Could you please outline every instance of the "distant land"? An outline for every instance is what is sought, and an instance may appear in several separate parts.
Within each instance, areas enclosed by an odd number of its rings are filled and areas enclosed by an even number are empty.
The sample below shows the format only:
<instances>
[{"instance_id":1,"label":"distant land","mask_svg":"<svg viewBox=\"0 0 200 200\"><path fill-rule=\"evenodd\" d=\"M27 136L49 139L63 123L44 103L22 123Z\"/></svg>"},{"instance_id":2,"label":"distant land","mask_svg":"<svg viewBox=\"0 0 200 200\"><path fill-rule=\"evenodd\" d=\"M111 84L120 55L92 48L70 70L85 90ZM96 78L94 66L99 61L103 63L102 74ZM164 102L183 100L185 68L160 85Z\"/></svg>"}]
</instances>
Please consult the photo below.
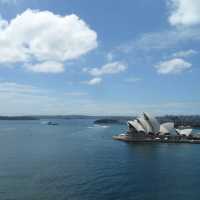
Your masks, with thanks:
<instances>
[{"instance_id":1,"label":"distant land","mask_svg":"<svg viewBox=\"0 0 200 200\"><path fill-rule=\"evenodd\" d=\"M96 116L76 115L34 115L32 116L0 116L0 120L34 120L51 119L93 119L97 118Z\"/></svg>"},{"instance_id":2,"label":"distant land","mask_svg":"<svg viewBox=\"0 0 200 200\"><path fill-rule=\"evenodd\" d=\"M106 118L104 119L98 119L93 122L96 124L121 124L126 123L124 121L117 119Z\"/></svg>"},{"instance_id":3,"label":"distant land","mask_svg":"<svg viewBox=\"0 0 200 200\"><path fill-rule=\"evenodd\" d=\"M132 120L136 118L137 117L125 116L96 116L78 115L39 115L35 116L0 116L0 120L33 120L52 119L64 119L68 120L75 119L89 119L94 120L94 123L97 124L125 124L128 120ZM185 126L189 126L195 128L200 128L200 115L164 115L166 116L161 116L157 117L160 123L169 122L173 122L175 123L175 127Z\"/></svg>"},{"instance_id":4,"label":"distant land","mask_svg":"<svg viewBox=\"0 0 200 200\"><path fill-rule=\"evenodd\" d=\"M170 122L174 122L176 128L181 127L187 127L200 128L200 115L182 116L184 115L178 116L180 115L174 116L176 115L165 115L167 116L163 116L157 117L157 118L160 123ZM104 118L98 119L97 120L93 122L96 124L121 124L125 123L129 120L131 119L132 120L136 118L137 117L108 117Z\"/></svg>"},{"instance_id":5,"label":"distant land","mask_svg":"<svg viewBox=\"0 0 200 200\"><path fill-rule=\"evenodd\" d=\"M98 116L82 115L29 115L25 116L0 116L0 120L33 120L50 119L81 119L99 119L110 118L114 120L129 120L133 118L134 117L126 116Z\"/></svg>"},{"instance_id":6,"label":"distant land","mask_svg":"<svg viewBox=\"0 0 200 200\"><path fill-rule=\"evenodd\" d=\"M31 116L0 116L0 120L38 120L39 118Z\"/></svg>"}]
</instances>

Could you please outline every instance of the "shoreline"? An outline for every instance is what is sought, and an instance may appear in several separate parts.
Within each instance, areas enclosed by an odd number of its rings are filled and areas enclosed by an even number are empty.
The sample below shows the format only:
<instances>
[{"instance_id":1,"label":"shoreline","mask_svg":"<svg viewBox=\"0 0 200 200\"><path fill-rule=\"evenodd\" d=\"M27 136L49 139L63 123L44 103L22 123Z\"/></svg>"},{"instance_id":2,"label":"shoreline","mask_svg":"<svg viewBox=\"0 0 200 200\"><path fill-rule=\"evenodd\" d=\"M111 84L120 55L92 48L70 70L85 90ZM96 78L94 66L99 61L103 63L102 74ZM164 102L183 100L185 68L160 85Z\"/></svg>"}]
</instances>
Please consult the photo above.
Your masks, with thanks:
<instances>
[{"instance_id":1,"label":"shoreline","mask_svg":"<svg viewBox=\"0 0 200 200\"><path fill-rule=\"evenodd\" d=\"M125 135L121 136L123 135L120 135L116 136L111 137L115 140L127 142L134 143L169 143L186 144L200 144L200 139L177 139L173 138L165 139L159 139L159 140L155 138L135 138Z\"/></svg>"}]
</instances>

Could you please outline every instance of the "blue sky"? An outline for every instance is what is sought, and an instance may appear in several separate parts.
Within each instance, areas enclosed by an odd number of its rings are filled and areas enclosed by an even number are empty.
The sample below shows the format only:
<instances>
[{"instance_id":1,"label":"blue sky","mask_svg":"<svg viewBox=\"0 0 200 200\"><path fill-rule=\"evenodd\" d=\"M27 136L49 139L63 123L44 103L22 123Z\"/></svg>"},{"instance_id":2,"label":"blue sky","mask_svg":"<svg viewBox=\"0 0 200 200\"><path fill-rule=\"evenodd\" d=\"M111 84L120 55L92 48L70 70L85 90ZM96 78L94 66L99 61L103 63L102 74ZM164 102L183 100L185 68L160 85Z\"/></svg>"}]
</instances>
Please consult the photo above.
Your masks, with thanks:
<instances>
[{"instance_id":1,"label":"blue sky","mask_svg":"<svg viewBox=\"0 0 200 200\"><path fill-rule=\"evenodd\" d=\"M200 73L199 65L200 23L200 0L157 0L153 1L145 0L83 0L0 0L0 115L54 114L78 114L101 115L134 115L144 111L151 112L156 115L171 114L200 114L200 107L199 79Z\"/></svg>"}]
</instances>

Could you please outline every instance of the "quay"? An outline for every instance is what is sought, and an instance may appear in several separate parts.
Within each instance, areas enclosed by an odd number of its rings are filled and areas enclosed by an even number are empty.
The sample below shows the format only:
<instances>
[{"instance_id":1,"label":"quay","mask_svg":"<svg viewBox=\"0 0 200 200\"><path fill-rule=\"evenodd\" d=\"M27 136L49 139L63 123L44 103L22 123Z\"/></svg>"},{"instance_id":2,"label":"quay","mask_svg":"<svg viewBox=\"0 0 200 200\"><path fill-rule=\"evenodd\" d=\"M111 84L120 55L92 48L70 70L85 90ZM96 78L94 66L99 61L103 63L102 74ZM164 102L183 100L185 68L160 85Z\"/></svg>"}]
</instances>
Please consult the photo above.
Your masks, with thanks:
<instances>
[{"instance_id":1,"label":"quay","mask_svg":"<svg viewBox=\"0 0 200 200\"><path fill-rule=\"evenodd\" d=\"M183 143L196 144L200 144L200 139L175 139L171 138L167 139L165 138L158 138L160 139L156 138L136 138L125 135L116 135L118 136L113 136L113 139L116 140L127 142L136 143Z\"/></svg>"}]
</instances>

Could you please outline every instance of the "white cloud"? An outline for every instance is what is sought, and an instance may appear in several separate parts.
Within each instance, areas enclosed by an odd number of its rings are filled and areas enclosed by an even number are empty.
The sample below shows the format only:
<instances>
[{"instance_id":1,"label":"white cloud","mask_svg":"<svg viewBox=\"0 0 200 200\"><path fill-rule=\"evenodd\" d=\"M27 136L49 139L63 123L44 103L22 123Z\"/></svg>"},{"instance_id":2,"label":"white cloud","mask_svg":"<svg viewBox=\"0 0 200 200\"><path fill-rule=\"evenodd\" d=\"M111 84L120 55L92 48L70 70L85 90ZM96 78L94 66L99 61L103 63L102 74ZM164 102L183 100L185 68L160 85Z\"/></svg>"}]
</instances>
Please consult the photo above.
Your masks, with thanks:
<instances>
[{"instance_id":1,"label":"white cloud","mask_svg":"<svg viewBox=\"0 0 200 200\"><path fill-rule=\"evenodd\" d=\"M76 59L92 50L97 47L97 35L95 31L91 30L89 26L82 20L77 16L73 14L65 16L56 15L49 11L41 11L28 9L24 12L18 15L10 21L0 19L0 63L32 62L33 61L38 63L47 61L62 62L71 60Z\"/></svg>"},{"instance_id":2,"label":"white cloud","mask_svg":"<svg viewBox=\"0 0 200 200\"><path fill-rule=\"evenodd\" d=\"M85 67L83 68L82 69L83 72L88 72L89 68Z\"/></svg>"},{"instance_id":3,"label":"white cloud","mask_svg":"<svg viewBox=\"0 0 200 200\"><path fill-rule=\"evenodd\" d=\"M96 77L94 78L89 81L86 81L84 82L90 85L94 85L98 84L102 82L102 78L100 78L101 76L109 74L115 74L125 71L127 69L127 65L125 63L116 61L117 62L114 62L108 63L104 65L99 68L93 68L91 69L86 67L81 70L84 72L86 72L90 74L90 75Z\"/></svg>"},{"instance_id":4,"label":"white cloud","mask_svg":"<svg viewBox=\"0 0 200 200\"><path fill-rule=\"evenodd\" d=\"M18 1L16 0L0 0L0 3L6 4L15 3Z\"/></svg>"},{"instance_id":5,"label":"white cloud","mask_svg":"<svg viewBox=\"0 0 200 200\"><path fill-rule=\"evenodd\" d=\"M35 94L43 92L39 89L30 85L21 84L13 82L0 82L0 93L8 93L12 94L17 93L29 94L33 94L33 93Z\"/></svg>"},{"instance_id":6,"label":"white cloud","mask_svg":"<svg viewBox=\"0 0 200 200\"><path fill-rule=\"evenodd\" d=\"M200 28L198 27L186 27L188 28L182 27L177 27L179 28L174 28L167 30L159 32L154 32L146 33L141 35L137 38L132 41L128 41L128 42L117 47L116 50L125 53L131 53L135 51L137 52L141 50L144 51L148 51L157 50L159 51L163 49L175 48L176 47L180 44L187 44L192 42L190 41L199 41L200 39Z\"/></svg>"},{"instance_id":7,"label":"white cloud","mask_svg":"<svg viewBox=\"0 0 200 200\"><path fill-rule=\"evenodd\" d=\"M121 62L111 62L113 63L108 63L99 68L95 68L88 70L88 73L93 76L100 76L108 74L115 74L125 71L127 69L127 65Z\"/></svg>"},{"instance_id":8,"label":"white cloud","mask_svg":"<svg viewBox=\"0 0 200 200\"><path fill-rule=\"evenodd\" d=\"M102 82L102 78L97 77L95 78L94 78L90 80L85 82L86 84L91 85L96 85L101 83Z\"/></svg>"},{"instance_id":9,"label":"white cloud","mask_svg":"<svg viewBox=\"0 0 200 200\"><path fill-rule=\"evenodd\" d=\"M108 62L112 62L114 58L114 54L111 52L109 52L106 56L106 58Z\"/></svg>"},{"instance_id":10,"label":"white cloud","mask_svg":"<svg viewBox=\"0 0 200 200\"><path fill-rule=\"evenodd\" d=\"M65 95L67 96L76 97L83 96L87 96L88 94L84 92L66 92Z\"/></svg>"},{"instance_id":11,"label":"white cloud","mask_svg":"<svg viewBox=\"0 0 200 200\"><path fill-rule=\"evenodd\" d=\"M64 67L63 63L52 61L46 61L46 62L35 64L28 64L24 66L29 70L34 72L47 73L62 73L64 71Z\"/></svg>"},{"instance_id":12,"label":"white cloud","mask_svg":"<svg viewBox=\"0 0 200 200\"><path fill-rule=\"evenodd\" d=\"M60 114L74 114L74 113L78 114L83 113L82 108L83 110L83 105L88 104L90 105L86 97L88 97L86 93L82 92L75 92L59 93L59 92L26 84L17 83L13 82L2 82L1 80L0 85L0 115L31 115L46 114L44 115L53 114L55 115ZM70 98L65 97L73 97L73 99L69 100ZM85 98L80 98L83 94ZM83 111L87 114L87 109Z\"/></svg>"},{"instance_id":13,"label":"white cloud","mask_svg":"<svg viewBox=\"0 0 200 200\"><path fill-rule=\"evenodd\" d=\"M169 21L171 25L176 25L174 26L181 25L185 25L187 26L200 24L200 1L198 0L170 0L168 1L171 9L171 14L169 18Z\"/></svg>"},{"instance_id":14,"label":"white cloud","mask_svg":"<svg viewBox=\"0 0 200 200\"><path fill-rule=\"evenodd\" d=\"M33 86L31 85L23 84L12 82L0 82L0 103L1 101L0 108L0 114L6 115L31 114L36 114L40 113L43 108L45 108L48 103L53 101L53 98L49 98L47 94L47 91Z\"/></svg>"},{"instance_id":15,"label":"white cloud","mask_svg":"<svg viewBox=\"0 0 200 200\"><path fill-rule=\"evenodd\" d=\"M184 51L180 51L173 54L173 57L179 57L183 58L191 56L197 54L198 52L192 49L189 50Z\"/></svg>"},{"instance_id":16,"label":"white cloud","mask_svg":"<svg viewBox=\"0 0 200 200\"><path fill-rule=\"evenodd\" d=\"M125 82L129 83L133 83L143 80L141 78L135 77L128 77L130 78L126 78L125 81Z\"/></svg>"},{"instance_id":17,"label":"white cloud","mask_svg":"<svg viewBox=\"0 0 200 200\"><path fill-rule=\"evenodd\" d=\"M167 49L169 48L176 47L180 44L189 44L193 41L200 41L200 26L189 26L190 25L200 24L200 0L166 0L169 5L169 11L170 13L169 20L172 26L168 29L158 32L151 32L142 34L137 37L131 41L127 41L127 42L117 47L114 51L120 51L126 53L142 50L148 51L155 50ZM181 24L187 26L173 26Z\"/></svg>"},{"instance_id":18,"label":"white cloud","mask_svg":"<svg viewBox=\"0 0 200 200\"><path fill-rule=\"evenodd\" d=\"M89 95L83 97L85 98L80 98L79 94L82 95L81 92L68 92L62 95L53 91L47 90L30 85L25 84L21 84L13 82L0 82L0 115L36 115L40 114L47 115L71 114L110 115L134 115L137 113L141 113L143 110L157 114L175 114L179 113L184 114L195 114L199 112L200 105L200 101L188 102L166 102L154 104L121 103L116 101L110 103L101 101L95 101L89 98L88 99ZM72 101L68 100L71 98L66 98L66 95L74 97Z\"/></svg>"},{"instance_id":19,"label":"white cloud","mask_svg":"<svg viewBox=\"0 0 200 200\"><path fill-rule=\"evenodd\" d=\"M166 61L161 62L157 65L154 67L156 68L158 73L163 74L177 74L182 72L190 68L191 68L192 64L180 58L176 58L174 59L173 59Z\"/></svg>"}]
</instances>

